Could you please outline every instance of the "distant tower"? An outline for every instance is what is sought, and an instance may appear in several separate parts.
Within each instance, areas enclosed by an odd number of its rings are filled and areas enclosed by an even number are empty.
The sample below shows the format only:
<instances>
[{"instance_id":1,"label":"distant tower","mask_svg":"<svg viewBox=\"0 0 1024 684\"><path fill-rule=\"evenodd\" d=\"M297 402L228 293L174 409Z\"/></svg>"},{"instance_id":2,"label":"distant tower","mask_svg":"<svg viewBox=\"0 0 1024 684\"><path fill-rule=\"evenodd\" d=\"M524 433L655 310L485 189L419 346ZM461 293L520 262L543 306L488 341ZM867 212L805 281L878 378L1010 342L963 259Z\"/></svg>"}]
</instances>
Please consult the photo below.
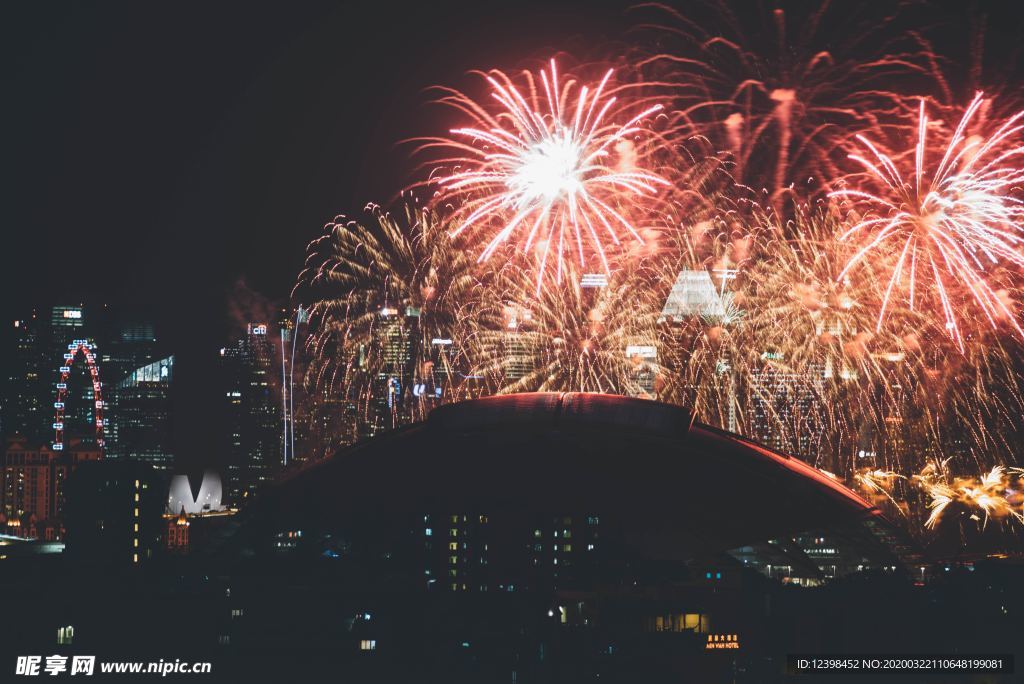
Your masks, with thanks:
<instances>
[{"instance_id":1,"label":"distant tower","mask_svg":"<svg viewBox=\"0 0 1024 684\"><path fill-rule=\"evenodd\" d=\"M255 495L260 488L274 479L283 462L283 445L281 429L281 403L276 384L280 381L275 375L275 353L268 334L268 326L263 323L250 323L245 333L230 346L221 350L221 396L225 403L224 421L225 447L227 458L227 499L236 505Z\"/></svg>"},{"instance_id":2,"label":"distant tower","mask_svg":"<svg viewBox=\"0 0 1024 684\"><path fill-rule=\"evenodd\" d=\"M127 459L149 462L157 469L166 470L174 465L174 453L172 445L172 387L174 372L174 357L170 356L137 368L125 378L112 387L108 386L106 394L112 397L107 442L107 457L113 459Z\"/></svg>"},{"instance_id":3,"label":"distant tower","mask_svg":"<svg viewBox=\"0 0 1024 684\"><path fill-rule=\"evenodd\" d=\"M12 343L8 357L10 365L7 373L0 425L0 433L9 437L20 433L33 442L40 442L49 438L52 419L51 367L54 362L53 357L45 352L38 318L34 311L31 315L14 321Z\"/></svg>"},{"instance_id":4,"label":"distant tower","mask_svg":"<svg viewBox=\"0 0 1024 684\"><path fill-rule=\"evenodd\" d=\"M366 437L401 426L409 422L411 415L411 397L413 389L414 365L417 355L413 353L413 345L418 342L420 310L413 307L396 308L384 307L379 313L373 337L374 353L380 355L372 388L372 401L375 411L367 430Z\"/></svg>"},{"instance_id":5,"label":"distant tower","mask_svg":"<svg viewBox=\"0 0 1024 684\"><path fill-rule=\"evenodd\" d=\"M819 442L824 423L821 401L824 367L813 366L803 370L792 370L785 366L780 355L765 352L762 356L764 363L751 373L747 406L748 416L747 435L776 450L795 455L813 463L817 457Z\"/></svg>"},{"instance_id":6,"label":"distant tower","mask_svg":"<svg viewBox=\"0 0 1024 684\"><path fill-rule=\"evenodd\" d=\"M659 322L670 324L685 324L689 321L711 321L714 325L725 326L731 314L726 305L727 299L726 287L729 281L735 278L736 270L722 268L714 273L721 283L717 288L711 274L704 270L683 270L679 272L663 308ZM716 375L723 376L724 396L718 397L725 406L720 408L719 413L723 418L721 427L733 432L738 431L738 402L736 394L736 379L727 345L723 346L715 368ZM695 392L695 387L689 390Z\"/></svg>"},{"instance_id":7,"label":"distant tower","mask_svg":"<svg viewBox=\"0 0 1024 684\"><path fill-rule=\"evenodd\" d=\"M296 454L295 407L296 403L295 398L297 391L302 391L303 387L301 381L296 388L295 377L295 366L301 327L307 323L307 312L301 305L296 309L293 320L287 310L283 311L278 323L280 339L281 373L281 403L283 466L293 460L305 458Z\"/></svg>"}]
</instances>

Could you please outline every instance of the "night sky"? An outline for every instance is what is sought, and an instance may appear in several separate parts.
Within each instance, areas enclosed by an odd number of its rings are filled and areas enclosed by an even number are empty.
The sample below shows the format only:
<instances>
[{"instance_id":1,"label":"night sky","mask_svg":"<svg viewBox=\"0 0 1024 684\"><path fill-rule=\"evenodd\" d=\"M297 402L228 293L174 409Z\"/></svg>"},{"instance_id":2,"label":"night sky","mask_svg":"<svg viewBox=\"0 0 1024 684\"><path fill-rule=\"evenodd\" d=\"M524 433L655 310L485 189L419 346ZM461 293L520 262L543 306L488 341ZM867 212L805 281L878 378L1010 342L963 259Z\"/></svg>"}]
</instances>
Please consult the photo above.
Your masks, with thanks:
<instances>
[{"instance_id":1,"label":"night sky","mask_svg":"<svg viewBox=\"0 0 1024 684\"><path fill-rule=\"evenodd\" d=\"M217 393L206 381L219 349L246 316L245 309L266 299L285 302L304 257L304 247L336 213L355 214L369 201L387 202L413 178L409 150L395 141L431 133L443 123L425 88L436 83L468 84L465 71L573 46L597 46L621 25L623 6L599 7L591 2L506 4L486 8L480 3L422 3L408 9L375 2L342 7L339 3L291 3L273 8L263 4L19 3L2 10L4 168L2 300L0 308L5 336L13 318L54 302L104 302L157 323L161 346L178 356L177 452L188 463L205 461L217 429L208 410Z\"/></svg>"},{"instance_id":2,"label":"night sky","mask_svg":"<svg viewBox=\"0 0 1024 684\"><path fill-rule=\"evenodd\" d=\"M218 394L206 379L231 331L244 323L246 306L264 299L285 302L308 243L336 213L356 214L368 201L385 203L414 178L409 148L396 141L449 128L425 87L435 84L477 85L464 74L469 68L514 67L529 59L567 50L585 57L600 55L607 41L625 38L628 4L580 2L454 3L254 3L8 3L2 11L4 170L1 329L6 336L12 318L55 302L106 302L156 322L163 347L178 356L178 453L188 463L205 461L217 428L208 409Z\"/></svg>"}]
</instances>

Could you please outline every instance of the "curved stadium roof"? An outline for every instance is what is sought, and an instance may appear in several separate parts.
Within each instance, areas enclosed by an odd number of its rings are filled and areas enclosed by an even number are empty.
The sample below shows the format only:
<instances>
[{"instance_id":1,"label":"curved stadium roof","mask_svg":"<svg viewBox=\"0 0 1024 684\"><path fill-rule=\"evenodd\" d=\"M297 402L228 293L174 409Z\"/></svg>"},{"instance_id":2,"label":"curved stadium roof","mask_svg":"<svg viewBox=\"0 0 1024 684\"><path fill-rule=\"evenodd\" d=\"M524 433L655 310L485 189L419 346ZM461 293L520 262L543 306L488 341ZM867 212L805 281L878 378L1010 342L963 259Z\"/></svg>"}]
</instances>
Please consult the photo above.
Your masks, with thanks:
<instances>
[{"instance_id":1,"label":"curved stadium roof","mask_svg":"<svg viewBox=\"0 0 1024 684\"><path fill-rule=\"evenodd\" d=\"M251 514L291 520L337 520L370 513L481 512L607 513L631 522L645 546L678 549L685 554L717 552L752 542L814 530L855 525L881 516L868 502L807 464L732 434L698 423L687 409L653 401L609 395L576 393L532 393L492 397L439 407L424 422L359 443L299 473L260 498Z\"/></svg>"}]
</instances>

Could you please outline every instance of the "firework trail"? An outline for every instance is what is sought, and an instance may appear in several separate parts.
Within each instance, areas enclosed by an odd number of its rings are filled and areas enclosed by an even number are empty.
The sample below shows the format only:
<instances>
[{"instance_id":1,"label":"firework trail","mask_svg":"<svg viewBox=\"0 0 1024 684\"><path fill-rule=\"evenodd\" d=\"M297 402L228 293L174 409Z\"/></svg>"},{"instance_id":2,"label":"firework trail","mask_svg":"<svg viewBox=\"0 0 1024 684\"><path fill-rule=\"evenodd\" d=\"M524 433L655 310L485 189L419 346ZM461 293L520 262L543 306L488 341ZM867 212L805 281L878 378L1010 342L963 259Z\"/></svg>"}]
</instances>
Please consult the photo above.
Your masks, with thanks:
<instances>
[{"instance_id":1,"label":"firework trail","mask_svg":"<svg viewBox=\"0 0 1024 684\"><path fill-rule=\"evenodd\" d=\"M630 278L627 270L617 270L606 286L581 287L578 273L569 265L566 272L567 282L560 286L552 281L543 281L539 295L523 284L515 272L500 274L496 287L485 292L470 316L470 328L466 333L473 374L483 377L489 392L497 394L530 391L602 392L635 396L651 396L658 369L656 358L651 358L650 352L655 349L654 310L643 298L638 282Z\"/></svg>"},{"instance_id":2,"label":"firework trail","mask_svg":"<svg viewBox=\"0 0 1024 684\"><path fill-rule=\"evenodd\" d=\"M396 216L373 207L367 224L340 217L326 227L325 235L309 245L306 269L301 273L294 296L303 301L309 311L307 351L313 359L306 380L310 395L332 403L332 411L345 414L349 439L424 417L432 402L453 400L460 392L451 341L462 309L479 285L472 260L453 246L448 236L451 226L432 212L408 203Z\"/></svg>"},{"instance_id":3,"label":"firework trail","mask_svg":"<svg viewBox=\"0 0 1024 684\"><path fill-rule=\"evenodd\" d=\"M639 64L649 73L648 80L662 85L673 94L676 109L668 114L679 137L705 136L729 159L735 182L766 200L780 215L786 207L785 199L815 192L845 175L846 153L854 131L907 127L909 110L906 94L892 90L893 82L926 82L930 63L925 45L899 29L908 19L905 6L863 5L855 10L825 2L805 8L760 10L722 0L693 3L683 12L655 2L635 7L641 18L636 30L652 36L643 42L657 47Z\"/></svg>"},{"instance_id":4,"label":"firework trail","mask_svg":"<svg viewBox=\"0 0 1024 684\"><path fill-rule=\"evenodd\" d=\"M722 296L743 311L741 316L721 318L704 315L658 329L662 400L694 406L705 421L749 435L845 477L865 468L912 472L926 459L951 454L972 467L990 461L991 455L1018 456L1022 408L1017 347L1000 340L971 339L962 353L922 312L898 307L891 312L891 325L877 331L875 302L882 296L887 280L869 267L839 279L845 260L835 237L845 229L842 214L822 202L816 208L798 207L784 225L772 211L713 229L698 239L711 245L700 251L688 237L669 251L652 282L670 282L679 270L707 269L710 274L735 272Z\"/></svg>"},{"instance_id":5,"label":"firework trail","mask_svg":"<svg viewBox=\"0 0 1024 684\"><path fill-rule=\"evenodd\" d=\"M880 330L895 293L904 285L910 310L924 303L940 308L946 332L964 350L964 334L957 311L968 298L977 305L993 329L1005 320L1024 338L1008 289L1001 285L1007 276L999 267L1024 268L1024 203L1014 195L1024 178L1024 170L1019 167L1024 150L1017 139L1024 128L1024 111L1012 116L989 137L968 136L968 127L984 100L978 92L940 154L929 159L928 122L923 99L920 104L917 141L909 174L900 171L896 162L864 136L857 137L870 156L850 155L865 168L867 179L862 187L834 191L830 196L850 200L861 213L861 218L838 239L858 238L858 247L839 277L842 277L866 258L895 260L880 306L876 328Z\"/></svg>"},{"instance_id":6,"label":"firework trail","mask_svg":"<svg viewBox=\"0 0 1024 684\"><path fill-rule=\"evenodd\" d=\"M927 528L933 529L939 525L947 511L954 505L961 505L971 519L980 521L983 529L992 518L1001 521L1015 521L1024 525L1024 470L1017 468L1008 468L1000 465L975 477L954 477L950 479L944 468L932 468L915 478L930 498L928 506L931 512L925 524Z\"/></svg>"},{"instance_id":7,"label":"firework trail","mask_svg":"<svg viewBox=\"0 0 1024 684\"><path fill-rule=\"evenodd\" d=\"M560 73L553 58L548 70L539 72L539 79L524 71L521 86L500 70L484 74L496 104L493 108L452 89L440 100L471 118L472 125L451 130L452 138L427 139L419 150L443 149L444 156L431 162L437 169L430 182L437 189L436 204L453 204L456 224L451 236L476 233L487 234L477 260L486 261L506 244L513 244L532 261L536 272L536 294L540 294L545 274L553 270L558 284L564 279L567 258L577 260L582 270L595 255L603 271L610 273L609 252L628 241L643 242L642 229L635 221L649 216L658 196L670 183L644 165L657 138L645 134L645 122L662 111L662 105L623 101L608 92L614 86L612 69L597 83L580 85L575 78Z\"/></svg>"},{"instance_id":8,"label":"firework trail","mask_svg":"<svg viewBox=\"0 0 1024 684\"><path fill-rule=\"evenodd\" d=\"M880 498L889 502L901 513L905 515L903 508L894 496L894 489L897 482L906 478L895 471L869 468L863 468L854 473L853 478L854 485L870 499L875 500Z\"/></svg>"},{"instance_id":9,"label":"firework trail","mask_svg":"<svg viewBox=\"0 0 1024 684\"><path fill-rule=\"evenodd\" d=\"M1006 113L1006 102L975 98L955 128L926 117L926 109L949 121L957 97L944 70L948 65L921 34L897 30L905 12L868 8L852 19L826 2L807 9L768 11L755 26L726 0L701 4L686 16L660 6L656 47L643 59L630 52L592 82L565 75L552 60L543 70L510 75L496 70L481 74L491 91L487 101L445 88L441 100L464 119L445 137L420 140L430 173L430 211L409 204L393 216L376 209L365 223L337 219L311 248L296 296L309 309L310 395L347 422L347 442L422 417L437 403L488 394L528 391L591 391L650 397L693 408L703 422L739 432L833 472L881 506L893 505L913 524L932 530L957 509L987 520L1022 521L1021 472L996 464L1020 462L1024 409L1019 373L1023 335L999 335L1000 328L1020 332L1013 294L1023 262L1020 143L1024 114ZM682 316L666 315L668 298L683 275L706 282L711 293ZM989 326L966 326L970 310ZM717 20L701 20L709 7Z\"/></svg>"}]
</instances>

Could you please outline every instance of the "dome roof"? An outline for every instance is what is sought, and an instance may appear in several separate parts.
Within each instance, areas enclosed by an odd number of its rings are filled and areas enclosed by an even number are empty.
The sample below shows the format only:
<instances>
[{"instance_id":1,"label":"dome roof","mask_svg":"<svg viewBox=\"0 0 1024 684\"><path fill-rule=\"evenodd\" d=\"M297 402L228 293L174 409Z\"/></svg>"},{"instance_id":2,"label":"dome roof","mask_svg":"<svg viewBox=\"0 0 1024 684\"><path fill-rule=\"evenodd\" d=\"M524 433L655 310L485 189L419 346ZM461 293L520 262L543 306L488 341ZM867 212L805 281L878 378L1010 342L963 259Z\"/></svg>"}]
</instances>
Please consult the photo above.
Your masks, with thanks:
<instances>
[{"instance_id":1,"label":"dome roof","mask_svg":"<svg viewBox=\"0 0 1024 684\"><path fill-rule=\"evenodd\" d=\"M866 519L881 519L877 510L848 489L807 464L730 433L697 423L688 409L649 400L586 393L532 393L491 397L439 407L424 421L345 448L331 458L297 473L255 501L246 517L273 517L276 523L340 520L353 516L436 512L523 513L596 513L614 515L657 546L687 555L721 551L757 541L809 531L861 524Z\"/></svg>"}]
</instances>

